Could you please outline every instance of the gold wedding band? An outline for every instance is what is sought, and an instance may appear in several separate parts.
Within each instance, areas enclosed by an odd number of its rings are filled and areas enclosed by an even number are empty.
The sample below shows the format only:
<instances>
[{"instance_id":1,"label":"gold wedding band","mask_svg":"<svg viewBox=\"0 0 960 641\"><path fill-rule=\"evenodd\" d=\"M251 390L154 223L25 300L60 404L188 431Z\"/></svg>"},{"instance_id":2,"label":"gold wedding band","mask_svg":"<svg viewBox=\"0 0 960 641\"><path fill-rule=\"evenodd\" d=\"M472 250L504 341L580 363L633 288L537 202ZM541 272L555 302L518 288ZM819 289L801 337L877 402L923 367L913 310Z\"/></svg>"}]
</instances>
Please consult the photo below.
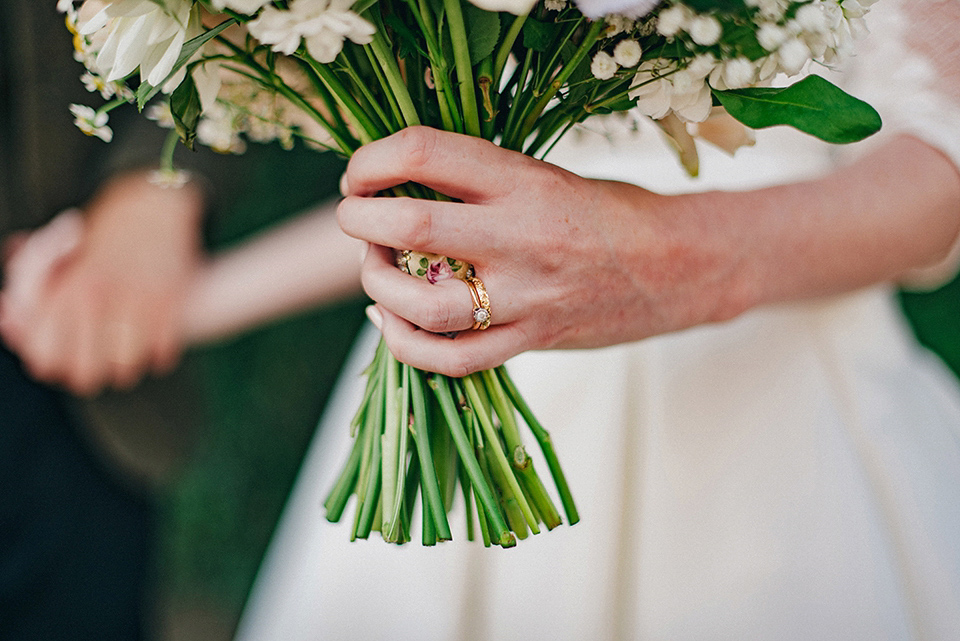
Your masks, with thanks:
<instances>
[{"instance_id":1,"label":"gold wedding band","mask_svg":"<svg viewBox=\"0 0 960 641\"><path fill-rule=\"evenodd\" d=\"M492 318L490 306L489 298L484 285L480 279L474 276L469 276L463 280L468 285L474 305L473 314L474 325L470 329L477 330L485 330L490 326Z\"/></svg>"}]
</instances>

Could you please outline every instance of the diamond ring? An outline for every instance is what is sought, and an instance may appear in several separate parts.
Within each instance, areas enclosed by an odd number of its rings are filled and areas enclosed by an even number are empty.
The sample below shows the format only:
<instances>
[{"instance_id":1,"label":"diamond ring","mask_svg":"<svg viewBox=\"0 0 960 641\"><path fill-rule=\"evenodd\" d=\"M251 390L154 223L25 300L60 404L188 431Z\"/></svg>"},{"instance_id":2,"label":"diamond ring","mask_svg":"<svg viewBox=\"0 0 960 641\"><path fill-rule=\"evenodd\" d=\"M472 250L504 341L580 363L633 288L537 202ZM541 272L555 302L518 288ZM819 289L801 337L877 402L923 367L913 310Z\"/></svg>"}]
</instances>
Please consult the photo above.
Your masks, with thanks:
<instances>
[{"instance_id":1,"label":"diamond ring","mask_svg":"<svg viewBox=\"0 0 960 641\"><path fill-rule=\"evenodd\" d=\"M486 329L490 326L492 318L489 299L483 282L475 276L470 276L463 280L468 285L474 305L473 314L474 323L471 329L478 330L482 330Z\"/></svg>"}]
</instances>

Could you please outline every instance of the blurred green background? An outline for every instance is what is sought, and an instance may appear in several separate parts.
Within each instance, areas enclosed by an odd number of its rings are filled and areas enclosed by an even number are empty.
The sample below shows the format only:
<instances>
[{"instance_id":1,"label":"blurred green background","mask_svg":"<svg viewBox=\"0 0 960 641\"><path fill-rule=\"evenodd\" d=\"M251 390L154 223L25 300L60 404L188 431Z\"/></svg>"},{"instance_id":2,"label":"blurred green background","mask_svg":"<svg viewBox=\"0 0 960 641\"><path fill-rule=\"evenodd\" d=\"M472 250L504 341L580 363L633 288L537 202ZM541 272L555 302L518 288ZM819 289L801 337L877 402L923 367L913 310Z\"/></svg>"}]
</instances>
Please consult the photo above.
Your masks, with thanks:
<instances>
[{"instance_id":1,"label":"blurred green background","mask_svg":"<svg viewBox=\"0 0 960 641\"><path fill-rule=\"evenodd\" d=\"M160 636L164 639L216 641L230 637L268 541L332 385L362 321L366 300L358 298L279 321L221 344L192 351L182 366L188 378L198 383L201 415L190 452L172 482L161 487L160 535L157 568ZM241 158L223 157L236 187L220 191L206 232L211 251L231 246L288 217L335 196L344 161L331 154L322 154L300 147L288 152L275 145L254 146Z\"/></svg>"}]
</instances>

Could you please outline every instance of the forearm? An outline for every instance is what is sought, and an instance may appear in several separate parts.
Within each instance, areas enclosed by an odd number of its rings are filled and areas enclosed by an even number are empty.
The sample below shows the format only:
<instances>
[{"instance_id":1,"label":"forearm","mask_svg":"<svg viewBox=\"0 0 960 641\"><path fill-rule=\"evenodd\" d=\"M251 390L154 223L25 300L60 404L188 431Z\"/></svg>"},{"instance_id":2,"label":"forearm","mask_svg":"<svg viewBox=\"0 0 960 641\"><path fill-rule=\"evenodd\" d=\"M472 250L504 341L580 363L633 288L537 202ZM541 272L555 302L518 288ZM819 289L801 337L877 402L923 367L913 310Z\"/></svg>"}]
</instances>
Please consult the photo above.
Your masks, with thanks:
<instances>
[{"instance_id":1,"label":"forearm","mask_svg":"<svg viewBox=\"0 0 960 641\"><path fill-rule=\"evenodd\" d=\"M715 199L712 206L722 208L737 222L731 230L741 238L748 257L740 274L750 298L747 306L835 294L882 282L896 282L911 271L933 265L944 259L960 232L960 174L945 155L917 139L903 135L850 166L819 179L744 193L717 193L692 198Z\"/></svg>"},{"instance_id":2,"label":"forearm","mask_svg":"<svg viewBox=\"0 0 960 641\"><path fill-rule=\"evenodd\" d=\"M270 320L320 304L345 298L360 293L360 242L340 232L331 206L302 216L243 245L214 257L195 280L184 310L185 339L191 343L201 343L228 336Z\"/></svg>"}]
</instances>

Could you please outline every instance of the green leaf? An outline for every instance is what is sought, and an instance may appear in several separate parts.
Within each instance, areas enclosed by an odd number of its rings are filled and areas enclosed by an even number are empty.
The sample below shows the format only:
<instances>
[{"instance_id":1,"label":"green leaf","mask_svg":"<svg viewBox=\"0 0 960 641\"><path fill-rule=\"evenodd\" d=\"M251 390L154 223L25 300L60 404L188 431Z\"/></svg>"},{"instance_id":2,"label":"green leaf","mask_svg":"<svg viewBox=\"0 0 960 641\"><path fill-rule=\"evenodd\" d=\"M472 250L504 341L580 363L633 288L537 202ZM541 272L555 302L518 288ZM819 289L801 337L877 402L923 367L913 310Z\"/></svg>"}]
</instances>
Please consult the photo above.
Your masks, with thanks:
<instances>
[{"instance_id":1,"label":"green leaf","mask_svg":"<svg viewBox=\"0 0 960 641\"><path fill-rule=\"evenodd\" d=\"M500 34L500 19L498 13L485 11L469 3L463 3L463 9L464 19L466 27L471 64L475 65L492 54L499 40Z\"/></svg>"},{"instance_id":2,"label":"green leaf","mask_svg":"<svg viewBox=\"0 0 960 641\"><path fill-rule=\"evenodd\" d=\"M203 45L229 27L236 23L236 19L231 18L213 28L186 42L183 47L179 56L170 73L157 87L153 86L146 82L141 83L136 93L138 109L142 111L145 106L159 91L162 86L182 68L199 49Z\"/></svg>"},{"instance_id":3,"label":"green leaf","mask_svg":"<svg viewBox=\"0 0 960 641\"><path fill-rule=\"evenodd\" d=\"M193 151L196 135L196 128L199 121L202 109L199 96L193 79L188 75L182 84L170 95L170 107L177 133L184 145Z\"/></svg>"},{"instance_id":4,"label":"green leaf","mask_svg":"<svg viewBox=\"0 0 960 641\"><path fill-rule=\"evenodd\" d=\"M528 15L522 29L524 47L539 52L547 52L560 28L559 24L542 22Z\"/></svg>"},{"instance_id":5,"label":"green leaf","mask_svg":"<svg viewBox=\"0 0 960 641\"><path fill-rule=\"evenodd\" d=\"M749 127L757 129L778 125L789 125L830 143L849 143L861 140L877 132L882 124L879 114L868 104L846 93L822 77L811 75L787 88L752 88L722 91L713 90L713 94L732 116Z\"/></svg>"}]
</instances>

